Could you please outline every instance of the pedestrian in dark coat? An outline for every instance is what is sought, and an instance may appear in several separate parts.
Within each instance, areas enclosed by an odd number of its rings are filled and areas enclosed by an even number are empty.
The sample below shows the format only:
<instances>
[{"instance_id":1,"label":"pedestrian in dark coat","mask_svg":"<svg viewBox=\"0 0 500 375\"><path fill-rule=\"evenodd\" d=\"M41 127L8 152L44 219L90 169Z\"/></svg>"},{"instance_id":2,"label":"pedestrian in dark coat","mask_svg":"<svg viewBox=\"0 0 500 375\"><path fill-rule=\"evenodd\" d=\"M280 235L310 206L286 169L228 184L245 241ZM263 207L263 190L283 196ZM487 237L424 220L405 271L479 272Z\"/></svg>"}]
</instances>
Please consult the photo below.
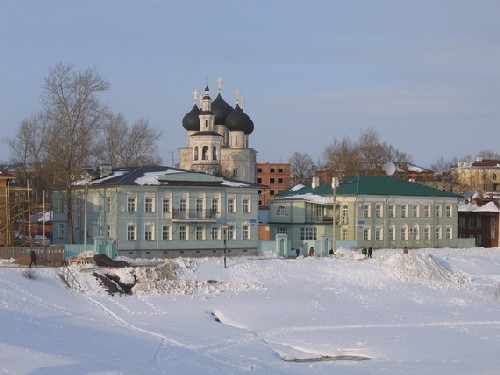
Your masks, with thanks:
<instances>
[{"instance_id":1,"label":"pedestrian in dark coat","mask_svg":"<svg viewBox=\"0 0 500 375\"><path fill-rule=\"evenodd\" d=\"M36 268L37 265L36 264L36 252L33 250L31 250L30 253L30 262L29 267L31 268L33 264Z\"/></svg>"},{"instance_id":2,"label":"pedestrian in dark coat","mask_svg":"<svg viewBox=\"0 0 500 375\"><path fill-rule=\"evenodd\" d=\"M372 258L372 247L369 247L368 250L368 257L371 258Z\"/></svg>"}]
</instances>

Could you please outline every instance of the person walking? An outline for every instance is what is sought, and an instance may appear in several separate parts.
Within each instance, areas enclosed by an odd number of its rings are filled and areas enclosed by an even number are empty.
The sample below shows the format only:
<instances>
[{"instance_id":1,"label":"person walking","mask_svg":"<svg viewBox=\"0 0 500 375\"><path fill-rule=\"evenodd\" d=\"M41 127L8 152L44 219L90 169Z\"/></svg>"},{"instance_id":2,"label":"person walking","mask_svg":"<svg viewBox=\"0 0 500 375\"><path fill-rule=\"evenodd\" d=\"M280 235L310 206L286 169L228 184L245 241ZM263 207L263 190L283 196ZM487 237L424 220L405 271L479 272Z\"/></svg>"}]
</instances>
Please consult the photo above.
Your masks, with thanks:
<instances>
[{"instance_id":1,"label":"person walking","mask_svg":"<svg viewBox=\"0 0 500 375\"><path fill-rule=\"evenodd\" d=\"M372 247L369 247L368 250L368 257L371 258L372 258Z\"/></svg>"},{"instance_id":2,"label":"person walking","mask_svg":"<svg viewBox=\"0 0 500 375\"><path fill-rule=\"evenodd\" d=\"M37 266L36 261L36 252L33 250L31 250L30 253L30 261L29 268L33 267L31 266L34 265L36 267Z\"/></svg>"}]
</instances>

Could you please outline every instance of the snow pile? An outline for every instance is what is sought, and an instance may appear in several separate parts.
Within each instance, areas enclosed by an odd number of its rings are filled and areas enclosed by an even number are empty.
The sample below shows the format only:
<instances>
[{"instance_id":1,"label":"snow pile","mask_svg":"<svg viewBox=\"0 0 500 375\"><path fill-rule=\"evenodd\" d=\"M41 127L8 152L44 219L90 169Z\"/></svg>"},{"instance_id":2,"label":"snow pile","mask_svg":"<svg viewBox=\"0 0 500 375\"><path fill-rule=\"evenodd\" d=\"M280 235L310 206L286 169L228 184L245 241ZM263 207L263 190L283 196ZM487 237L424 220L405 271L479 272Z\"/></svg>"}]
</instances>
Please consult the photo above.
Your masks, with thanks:
<instances>
[{"instance_id":1,"label":"snow pile","mask_svg":"<svg viewBox=\"0 0 500 375\"><path fill-rule=\"evenodd\" d=\"M470 281L469 277L455 275L452 271L441 265L438 259L428 253L423 253L400 254L393 255L381 261L382 265L392 270L392 274L403 282L415 283L435 288L459 287Z\"/></svg>"},{"instance_id":2,"label":"snow pile","mask_svg":"<svg viewBox=\"0 0 500 375\"><path fill-rule=\"evenodd\" d=\"M146 295L151 294L155 295L162 294L190 295L200 292L207 294L218 294L224 291L229 291L238 292L248 290L263 290L261 286L241 281L229 283L211 279L202 281L196 280L191 280L185 276L186 273L194 273L197 268L197 263L190 259L181 259L165 261L159 265L153 266L130 267L119 269L109 269L105 273L118 276L121 283L130 284L135 284L131 291L135 294L139 294Z\"/></svg>"}]
</instances>

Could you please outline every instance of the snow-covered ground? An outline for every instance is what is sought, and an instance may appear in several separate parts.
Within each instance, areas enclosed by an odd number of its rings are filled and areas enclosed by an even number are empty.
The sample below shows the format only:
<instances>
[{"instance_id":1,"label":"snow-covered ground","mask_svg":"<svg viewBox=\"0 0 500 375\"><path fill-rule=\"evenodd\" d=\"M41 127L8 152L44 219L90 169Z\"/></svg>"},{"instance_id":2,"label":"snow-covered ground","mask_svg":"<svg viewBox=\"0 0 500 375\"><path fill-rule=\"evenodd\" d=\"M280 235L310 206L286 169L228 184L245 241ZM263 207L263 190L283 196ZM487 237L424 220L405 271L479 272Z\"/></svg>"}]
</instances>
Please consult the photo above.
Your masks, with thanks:
<instances>
[{"instance_id":1,"label":"snow-covered ground","mask_svg":"<svg viewBox=\"0 0 500 375\"><path fill-rule=\"evenodd\" d=\"M287 259L253 258L228 258L228 268L224 270L222 259L178 259L153 267L98 270L98 272L119 275L122 281L138 281L131 295L109 295L93 275L96 269L88 265L68 267L76 279L75 286L78 290L68 288L58 275L61 269L37 268L34 281L22 276L26 269L7 264L0 268L0 373L11 374L318 374L499 374L500 368L500 248L488 249L434 249L410 250L410 254L402 254L402 250L376 250L371 260L347 251L340 257Z\"/></svg>"}]
</instances>

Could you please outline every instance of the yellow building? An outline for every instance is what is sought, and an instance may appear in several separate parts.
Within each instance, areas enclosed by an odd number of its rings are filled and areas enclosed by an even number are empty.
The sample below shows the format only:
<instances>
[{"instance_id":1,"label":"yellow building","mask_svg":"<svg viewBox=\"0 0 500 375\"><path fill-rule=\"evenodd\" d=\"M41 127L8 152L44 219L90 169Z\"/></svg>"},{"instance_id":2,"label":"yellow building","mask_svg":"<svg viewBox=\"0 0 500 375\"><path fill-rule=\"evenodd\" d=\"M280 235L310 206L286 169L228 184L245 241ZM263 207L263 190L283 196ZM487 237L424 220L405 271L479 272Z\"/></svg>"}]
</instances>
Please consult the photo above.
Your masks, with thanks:
<instances>
[{"instance_id":1,"label":"yellow building","mask_svg":"<svg viewBox=\"0 0 500 375\"><path fill-rule=\"evenodd\" d=\"M500 160L488 160L478 156L474 162L460 162L455 171L456 175L456 179L462 191L463 192L472 191L495 192L500 191Z\"/></svg>"}]
</instances>

